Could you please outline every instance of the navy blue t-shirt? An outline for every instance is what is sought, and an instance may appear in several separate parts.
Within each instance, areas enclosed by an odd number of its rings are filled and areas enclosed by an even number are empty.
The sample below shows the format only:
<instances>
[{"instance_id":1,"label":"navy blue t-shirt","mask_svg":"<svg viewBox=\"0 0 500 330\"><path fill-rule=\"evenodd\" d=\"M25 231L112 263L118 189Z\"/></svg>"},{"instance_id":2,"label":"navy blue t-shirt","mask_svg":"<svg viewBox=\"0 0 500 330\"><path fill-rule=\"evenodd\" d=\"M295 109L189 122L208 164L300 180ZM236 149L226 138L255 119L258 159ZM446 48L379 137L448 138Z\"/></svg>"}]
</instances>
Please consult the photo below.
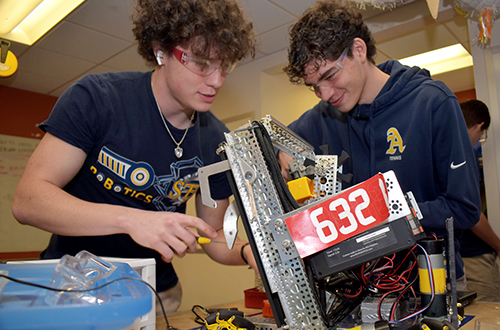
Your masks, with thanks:
<instances>
[{"instance_id":1,"label":"navy blue t-shirt","mask_svg":"<svg viewBox=\"0 0 500 330\"><path fill-rule=\"evenodd\" d=\"M227 127L210 112L196 112L194 125L189 129L181 146L185 152L179 160L174 153L175 145L168 133L161 118L151 87L151 72L122 72L85 76L61 95L48 119L40 125L43 130L84 151L87 155L84 165L75 178L63 189L72 195L90 202L127 206L144 210L185 213L186 201L199 191L197 172L199 168L222 160L216 151L220 143L224 141L224 132L228 131ZM179 281L171 264L163 262L159 253L139 245L126 234L76 237L52 235L49 245L42 254L42 258L59 258L66 254L74 255L83 249L100 256L135 258L156 258L157 291L163 291L174 286ZM232 194L225 172L210 177L212 199L226 199ZM178 129L167 123L176 141L180 141L185 131Z\"/></svg>"}]
</instances>

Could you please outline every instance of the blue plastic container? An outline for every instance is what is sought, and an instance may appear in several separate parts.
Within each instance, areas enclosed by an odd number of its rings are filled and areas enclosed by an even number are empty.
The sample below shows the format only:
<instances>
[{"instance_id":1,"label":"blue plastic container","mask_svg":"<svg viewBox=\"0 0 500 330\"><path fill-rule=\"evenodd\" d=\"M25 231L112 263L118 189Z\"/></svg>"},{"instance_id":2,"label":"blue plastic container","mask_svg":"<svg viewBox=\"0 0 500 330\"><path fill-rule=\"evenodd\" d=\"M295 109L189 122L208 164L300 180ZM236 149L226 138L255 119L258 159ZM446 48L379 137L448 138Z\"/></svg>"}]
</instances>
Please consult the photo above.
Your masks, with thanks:
<instances>
[{"instance_id":1,"label":"blue plastic container","mask_svg":"<svg viewBox=\"0 0 500 330\"><path fill-rule=\"evenodd\" d=\"M148 313L152 307L152 290L145 284L136 280L124 279L110 284L96 291L89 292L104 301L100 304L75 304L50 306L44 301L47 290L8 281L0 294L0 329L5 330L49 329L60 330L105 330L122 329L130 325L139 317ZM8 270L8 276L25 281L49 286L56 264L57 263L39 264L29 263L31 264L6 264L0 265L0 270ZM113 263L118 267L108 278L97 281L93 288L122 277L130 277L142 279L127 263Z\"/></svg>"}]
</instances>

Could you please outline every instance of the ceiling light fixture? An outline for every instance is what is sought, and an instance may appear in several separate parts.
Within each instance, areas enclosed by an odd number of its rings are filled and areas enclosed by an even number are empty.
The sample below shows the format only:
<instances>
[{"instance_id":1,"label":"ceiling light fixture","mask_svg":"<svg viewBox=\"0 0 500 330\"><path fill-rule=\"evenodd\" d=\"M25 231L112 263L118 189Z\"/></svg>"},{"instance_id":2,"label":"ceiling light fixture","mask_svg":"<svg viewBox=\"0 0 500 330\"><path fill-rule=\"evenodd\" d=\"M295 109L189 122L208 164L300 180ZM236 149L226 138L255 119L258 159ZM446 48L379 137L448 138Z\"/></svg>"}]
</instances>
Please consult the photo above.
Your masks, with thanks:
<instances>
[{"instance_id":1,"label":"ceiling light fixture","mask_svg":"<svg viewBox=\"0 0 500 330\"><path fill-rule=\"evenodd\" d=\"M36 41L84 1L82 0L0 0L0 38L6 39L28 45L32 45Z\"/></svg>"},{"instance_id":2,"label":"ceiling light fixture","mask_svg":"<svg viewBox=\"0 0 500 330\"><path fill-rule=\"evenodd\" d=\"M456 44L451 46L446 47L420 54L399 60L400 63L409 66L416 66L427 69L433 76L442 73L452 71L471 66L473 65L472 57L461 44Z\"/></svg>"}]
</instances>

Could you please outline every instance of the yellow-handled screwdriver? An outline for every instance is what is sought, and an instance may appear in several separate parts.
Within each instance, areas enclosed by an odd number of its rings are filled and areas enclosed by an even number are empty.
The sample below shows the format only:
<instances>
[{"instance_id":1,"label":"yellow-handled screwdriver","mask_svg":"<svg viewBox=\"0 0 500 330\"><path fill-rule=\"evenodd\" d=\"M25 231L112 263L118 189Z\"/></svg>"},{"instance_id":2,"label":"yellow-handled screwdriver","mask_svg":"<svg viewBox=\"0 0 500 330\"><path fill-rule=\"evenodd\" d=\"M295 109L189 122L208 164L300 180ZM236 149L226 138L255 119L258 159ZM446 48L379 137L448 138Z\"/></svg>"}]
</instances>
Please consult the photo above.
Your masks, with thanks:
<instances>
[{"instance_id":1,"label":"yellow-handled screwdriver","mask_svg":"<svg viewBox=\"0 0 500 330\"><path fill-rule=\"evenodd\" d=\"M197 240L198 243L201 244L207 244L212 242L213 241L209 238L203 237L198 237Z\"/></svg>"},{"instance_id":2,"label":"yellow-handled screwdriver","mask_svg":"<svg viewBox=\"0 0 500 330\"><path fill-rule=\"evenodd\" d=\"M227 244L227 242L221 241L216 241L209 239L211 238L202 237L198 237L197 240L198 244L218 243L220 243ZM237 244L241 244L238 242L234 243Z\"/></svg>"}]
</instances>

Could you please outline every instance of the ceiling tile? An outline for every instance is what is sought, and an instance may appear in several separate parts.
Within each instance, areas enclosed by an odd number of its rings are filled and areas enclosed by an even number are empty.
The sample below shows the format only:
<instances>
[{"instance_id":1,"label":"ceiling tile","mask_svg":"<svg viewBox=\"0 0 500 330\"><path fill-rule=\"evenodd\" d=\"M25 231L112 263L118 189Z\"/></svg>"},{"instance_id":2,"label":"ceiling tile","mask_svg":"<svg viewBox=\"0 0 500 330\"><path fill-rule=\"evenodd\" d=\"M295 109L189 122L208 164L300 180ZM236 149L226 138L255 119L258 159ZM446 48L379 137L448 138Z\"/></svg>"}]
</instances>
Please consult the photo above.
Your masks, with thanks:
<instances>
[{"instance_id":1,"label":"ceiling tile","mask_svg":"<svg viewBox=\"0 0 500 330\"><path fill-rule=\"evenodd\" d=\"M304 0L300 1L280 0L267 0L271 3L273 3L277 5L283 9L291 13L297 17L300 17L305 10L311 6L317 1L315 0Z\"/></svg>"},{"instance_id":2,"label":"ceiling tile","mask_svg":"<svg viewBox=\"0 0 500 330\"><path fill-rule=\"evenodd\" d=\"M15 84L15 88L40 91L48 90L50 95L59 96L72 82L83 74L127 70L144 71L151 70L136 50L135 39L131 31L133 25L130 17L132 13L135 0L86 0L82 5L31 47L12 41L10 50L19 58L19 68L17 73L10 77L0 79L0 85L10 86ZM409 1L410 3L402 4L391 10L382 11L369 5L362 11L365 20L372 31L377 42L378 54L375 58L377 64L391 58L399 58L455 43L457 39L470 50L467 20L457 14L450 5L448 9L440 11L437 21L431 18L426 0ZM288 27L316 0L241 0L249 16L253 20L259 42L255 60L288 48ZM462 84L458 88L474 85L473 76L470 72L457 79L453 76L450 85ZM471 41L477 43L478 27L471 34ZM239 62L238 68L253 60L248 58ZM450 79L451 75L445 75L443 80ZM471 27L477 27L479 22L475 22Z\"/></svg>"},{"instance_id":3,"label":"ceiling tile","mask_svg":"<svg viewBox=\"0 0 500 330\"><path fill-rule=\"evenodd\" d=\"M134 0L88 0L65 20L71 22L102 32L129 41L135 41L132 31L132 27L133 25L130 16L132 14L134 5Z\"/></svg>"},{"instance_id":4,"label":"ceiling tile","mask_svg":"<svg viewBox=\"0 0 500 330\"><path fill-rule=\"evenodd\" d=\"M271 30L293 21L296 17L285 11L281 9L275 5L265 0L243 0L242 3L245 10L249 17L254 23L254 28L257 34L263 33Z\"/></svg>"},{"instance_id":5,"label":"ceiling tile","mask_svg":"<svg viewBox=\"0 0 500 330\"><path fill-rule=\"evenodd\" d=\"M36 44L36 48L40 48L91 62L95 63L99 63L111 57L115 54L130 46L132 42L117 38L73 23L63 22L60 27L45 37L40 42Z\"/></svg>"},{"instance_id":6,"label":"ceiling tile","mask_svg":"<svg viewBox=\"0 0 500 330\"><path fill-rule=\"evenodd\" d=\"M116 69L108 66L103 65L99 65L86 72L86 74L97 74L113 72L119 72L123 70Z\"/></svg>"},{"instance_id":7,"label":"ceiling tile","mask_svg":"<svg viewBox=\"0 0 500 330\"><path fill-rule=\"evenodd\" d=\"M57 88L52 90L48 93L50 96L59 97L61 96L63 92L73 84L76 80L71 80L60 86Z\"/></svg>"},{"instance_id":8,"label":"ceiling tile","mask_svg":"<svg viewBox=\"0 0 500 330\"><path fill-rule=\"evenodd\" d=\"M10 80L9 84L4 84L6 86L43 94L48 94L52 90L65 83L67 81L65 80L34 73L32 71L28 71L18 70L13 76L9 78ZM3 83L3 79L0 79L0 84L4 85Z\"/></svg>"},{"instance_id":9,"label":"ceiling tile","mask_svg":"<svg viewBox=\"0 0 500 330\"><path fill-rule=\"evenodd\" d=\"M148 71L153 68L147 66L145 60L138 54L137 49L137 45L133 44L133 45L106 61L101 64L114 69L126 71Z\"/></svg>"},{"instance_id":10,"label":"ceiling tile","mask_svg":"<svg viewBox=\"0 0 500 330\"><path fill-rule=\"evenodd\" d=\"M32 47L19 58L19 70L25 71L53 78L62 79L71 79L88 70L96 64L53 52L48 51L34 47Z\"/></svg>"},{"instance_id":11,"label":"ceiling tile","mask_svg":"<svg viewBox=\"0 0 500 330\"><path fill-rule=\"evenodd\" d=\"M110 72L115 72L120 71L122 70L117 70L112 68L101 65L92 68L88 71L87 71L83 74L69 81L65 84L50 92L50 95L53 96L59 97L62 93L74 83L84 75L89 74L98 74Z\"/></svg>"},{"instance_id":12,"label":"ceiling tile","mask_svg":"<svg viewBox=\"0 0 500 330\"><path fill-rule=\"evenodd\" d=\"M258 49L262 52L266 54L270 54L281 50L289 48L289 42L288 31L289 25L285 25L266 33L259 35L259 40Z\"/></svg>"},{"instance_id":13,"label":"ceiling tile","mask_svg":"<svg viewBox=\"0 0 500 330\"><path fill-rule=\"evenodd\" d=\"M242 60L238 62L236 68L238 68L254 60L256 60L263 57L267 55L260 51L259 48L256 51L255 57L252 59L251 57L247 57Z\"/></svg>"}]
</instances>

